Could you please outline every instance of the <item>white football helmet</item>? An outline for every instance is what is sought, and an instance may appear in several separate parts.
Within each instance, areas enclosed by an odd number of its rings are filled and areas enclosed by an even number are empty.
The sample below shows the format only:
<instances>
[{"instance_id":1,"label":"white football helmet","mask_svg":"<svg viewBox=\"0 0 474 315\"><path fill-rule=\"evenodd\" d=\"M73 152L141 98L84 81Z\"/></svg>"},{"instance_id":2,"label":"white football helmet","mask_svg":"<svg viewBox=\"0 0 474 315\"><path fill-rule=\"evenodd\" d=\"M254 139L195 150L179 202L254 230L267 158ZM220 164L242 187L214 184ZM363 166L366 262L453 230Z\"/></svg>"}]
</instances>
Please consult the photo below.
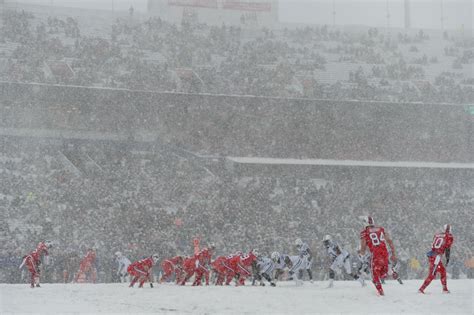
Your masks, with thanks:
<instances>
[{"instance_id":1,"label":"white football helmet","mask_svg":"<svg viewBox=\"0 0 474 315\"><path fill-rule=\"evenodd\" d=\"M115 256L120 257L122 257L122 253L120 251L116 251L118 252L115 252Z\"/></svg>"},{"instance_id":2,"label":"white football helmet","mask_svg":"<svg viewBox=\"0 0 474 315\"><path fill-rule=\"evenodd\" d=\"M443 227L443 229L445 232L446 233L452 233L452 228L450 224L445 224Z\"/></svg>"},{"instance_id":3,"label":"white football helmet","mask_svg":"<svg viewBox=\"0 0 474 315\"><path fill-rule=\"evenodd\" d=\"M52 248L53 244L53 242L49 240L45 240L44 243L47 248Z\"/></svg>"},{"instance_id":4,"label":"white football helmet","mask_svg":"<svg viewBox=\"0 0 474 315\"><path fill-rule=\"evenodd\" d=\"M366 226L374 226L375 222L374 224L374 219L370 216L365 216L364 218L364 222Z\"/></svg>"},{"instance_id":5,"label":"white football helmet","mask_svg":"<svg viewBox=\"0 0 474 315\"><path fill-rule=\"evenodd\" d=\"M323 239L323 242L325 246L327 246L332 242L332 238L331 235L325 235Z\"/></svg>"},{"instance_id":6,"label":"white football helmet","mask_svg":"<svg viewBox=\"0 0 474 315\"><path fill-rule=\"evenodd\" d=\"M261 256L260 255L259 251L257 250L259 249L252 249L251 252L252 253L257 257Z\"/></svg>"},{"instance_id":7,"label":"white football helmet","mask_svg":"<svg viewBox=\"0 0 474 315\"><path fill-rule=\"evenodd\" d=\"M214 243L210 243L208 246L208 247L210 250L214 250L216 247Z\"/></svg>"},{"instance_id":8,"label":"white football helmet","mask_svg":"<svg viewBox=\"0 0 474 315\"><path fill-rule=\"evenodd\" d=\"M274 251L276 252L272 252L271 257L272 260L276 261L278 258L279 260L280 254L281 253Z\"/></svg>"},{"instance_id":9,"label":"white football helmet","mask_svg":"<svg viewBox=\"0 0 474 315\"><path fill-rule=\"evenodd\" d=\"M295 241L295 245L298 246L302 246L303 245L303 241L299 238L298 237Z\"/></svg>"},{"instance_id":10,"label":"white football helmet","mask_svg":"<svg viewBox=\"0 0 474 315\"><path fill-rule=\"evenodd\" d=\"M159 257L158 254L153 254L152 257L153 261L155 264L159 261Z\"/></svg>"}]
</instances>

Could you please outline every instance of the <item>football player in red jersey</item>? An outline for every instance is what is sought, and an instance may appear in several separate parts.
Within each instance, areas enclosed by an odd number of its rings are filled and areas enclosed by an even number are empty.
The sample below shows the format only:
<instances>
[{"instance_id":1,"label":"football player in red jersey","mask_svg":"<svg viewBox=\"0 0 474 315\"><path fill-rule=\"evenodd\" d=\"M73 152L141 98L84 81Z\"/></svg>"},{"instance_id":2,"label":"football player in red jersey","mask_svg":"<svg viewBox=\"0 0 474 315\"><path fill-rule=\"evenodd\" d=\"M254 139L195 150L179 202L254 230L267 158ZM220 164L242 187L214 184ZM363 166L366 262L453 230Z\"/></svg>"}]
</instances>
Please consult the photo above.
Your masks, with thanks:
<instances>
[{"instance_id":1,"label":"football player in red jersey","mask_svg":"<svg viewBox=\"0 0 474 315\"><path fill-rule=\"evenodd\" d=\"M159 258L157 254L153 254L152 256L132 263L129 266L127 270L130 275L132 276L132 280L129 287L133 287L136 282L139 281L139 288L142 288L145 281L150 280L150 287L154 288L151 277L151 272L154 265L158 263Z\"/></svg>"},{"instance_id":2,"label":"football player in red jersey","mask_svg":"<svg viewBox=\"0 0 474 315\"><path fill-rule=\"evenodd\" d=\"M257 250L253 249L247 254L243 254L239 252L233 255L228 256L227 265L231 270L227 275L226 285L229 285L231 280L235 277L237 281L236 286L245 285L245 280L252 275L252 265L256 264L257 256L259 255Z\"/></svg>"},{"instance_id":3,"label":"football player in red jersey","mask_svg":"<svg viewBox=\"0 0 474 315\"><path fill-rule=\"evenodd\" d=\"M231 282L233 278L237 276L238 272L238 266L241 260L242 252L238 251L233 254L228 255L224 264L228 269L226 273L226 278L225 285L230 285Z\"/></svg>"},{"instance_id":4,"label":"football player in red jersey","mask_svg":"<svg viewBox=\"0 0 474 315\"><path fill-rule=\"evenodd\" d=\"M183 270L183 262L184 260L182 256L177 256L167 259L165 259L161 264L163 274L159 282L161 283L166 281L170 278L173 273L175 273L176 283L180 282Z\"/></svg>"},{"instance_id":5,"label":"football player in red jersey","mask_svg":"<svg viewBox=\"0 0 474 315\"><path fill-rule=\"evenodd\" d=\"M372 217L369 216L364 218L365 224L365 229L360 234L360 254L364 256L367 248L368 247L372 255L371 264L373 282L380 296L381 295L385 295L380 281L387 276L388 268L389 256L386 243L389 245L392 255L390 259L394 263L397 261L396 254L393 242L388 234L383 227L376 227Z\"/></svg>"},{"instance_id":6,"label":"football player in red jersey","mask_svg":"<svg viewBox=\"0 0 474 315\"><path fill-rule=\"evenodd\" d=\"M211 244L208 248L204 248L197 253L196 256L196 265L195 274L196 272L195 280L192 286L201 285L202 280L202 277L205 276L206 284L207 285L209 285L209 277L211 260L213 252L215 249L215 245Z\"/></svg>"},{"instance_id":7,"label":"football player in red jersey","mask_svg":"<svg viewBox=\"0 0 474 315\"><path fill-rule=\"evenodd\" d=\"M94 248L89 248L86 254L82 260L81 259L79 270L76 275L75 280L75 282L81 282L86 281L90 282L95 283L97 279L96 262L96 252Z\"/></svg>"},{"instance_id":8,"label":"football player in red jersey","mask_svg":"<svg viewBox=\"0 0 474 315\"><path fill-rule=\"evenodd\" d=\"M41 257L44 255L46 261L49 254L48 251L52 246L52 241L45 241L39 243L34 251L27 255L23 257L22 263L20 266L20 270L25 264L31 274L31 279L30 284L31 288L38 287L40 287L40 271L39 266L41 263Z\"/></svg>"},{"instance_id":9,"label":"football player in red jersey","mask_svg":"<svg viewBox=\"0 0 474 315\"><path fill-rule=\"evenodd\" d=\"M183 275L180 280L180 285L185 285L186 282L194 275L196 268L196 259L195 255L190 257L185 257L183 263Z\"/></svg>"},{"instance_id":10,"label":"football player in red jersey","mask_svg":"<svg viewBox=\"0 0 474 315\"><path fill-rule=\"evenodd\" d=\"M238 281L238 285L245 285L245 280L252 275L252 270L256 268L257 257L259 256L258 250L257 249L253 249L247 254L245 254L241 256L241 260L240 261L238 277L239 277ZM241 270L241 266L243 266L245 270Z\"/></svg>"},{"instance_id":11,"label":"football player in red jersey","mask_svg":"<svg viewBox=\"0 0 474 315\"><path fill-rule=\"evenodd\" d=\"M447 286L446 270L441 259L444 253L446 260L446 266L448 265L450 258L450 250L454 240L451 229L451 225L447 224L444 227L444 232L435 234L432 245L432 249L427 254L429 261L429 274L420 288L418 292L422 293L435 277L438 272L440 273L441 277L441 281L443 288L443 293L449 293Z\"/></svg>"},{"instance_id":12,"label":"football player in red jersey","mask_svg":"<svg viewBox=\"0 0 474 315\"><path fill-rule=\"evenodd\" d=\"M225 256L218 256L211 264L212 269L216 277L216 281L215 285L223 285L226 276L228 272L233 271L226 265L227 257Z\"/></svg>"}]
</instances>

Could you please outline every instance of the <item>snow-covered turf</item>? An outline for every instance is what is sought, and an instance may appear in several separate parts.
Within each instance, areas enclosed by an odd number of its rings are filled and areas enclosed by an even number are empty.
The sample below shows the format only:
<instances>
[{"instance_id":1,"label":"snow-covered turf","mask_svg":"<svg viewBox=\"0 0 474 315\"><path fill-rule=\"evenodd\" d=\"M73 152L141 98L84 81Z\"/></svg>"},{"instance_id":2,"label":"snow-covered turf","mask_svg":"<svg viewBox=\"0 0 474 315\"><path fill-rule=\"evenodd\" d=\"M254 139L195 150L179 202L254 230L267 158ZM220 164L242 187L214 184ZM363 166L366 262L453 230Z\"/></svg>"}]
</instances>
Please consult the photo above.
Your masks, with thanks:
<instances>
[{"instance_id":1,"label":"snow-covered turf","mask_svg":"<svg viewBox=\"0 0 474 315\"><path fill-rule=\"evenodd\" d=\"M148 286L142 289L128 288L126 284L45 284L40 288L31 289L27 284L17 285L0 284L0 314L21 313L147 313L164 314L168 313L207 314L221 314L225 313L246 314L314 314L318 313L367 314L403 313L408 314L473 314L473 280L450 280L448 284L452 294L442 294L438 279L430 285L426 295L417 294L417 290L422 281L414 280L401 285L393 281L388 282L384 287L386 296L382 297L377 296L372 283L362 289L357 282L335 282L335 288L326 289L326 282L307 283L297 288L293 282L280 282L277 287L214 287L181 287L169 284L157 285L152 289Z\"/></svg>"}]
</instances>

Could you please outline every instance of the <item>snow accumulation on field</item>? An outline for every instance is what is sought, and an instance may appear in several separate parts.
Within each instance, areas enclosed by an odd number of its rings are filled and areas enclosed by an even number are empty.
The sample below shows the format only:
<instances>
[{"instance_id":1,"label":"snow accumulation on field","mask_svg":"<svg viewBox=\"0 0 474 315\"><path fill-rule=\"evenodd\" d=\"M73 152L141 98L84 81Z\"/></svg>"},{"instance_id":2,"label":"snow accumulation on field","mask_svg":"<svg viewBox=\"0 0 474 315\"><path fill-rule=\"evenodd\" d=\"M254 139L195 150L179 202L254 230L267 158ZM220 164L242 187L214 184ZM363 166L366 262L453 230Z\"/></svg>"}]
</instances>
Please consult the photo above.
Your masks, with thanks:
<instances>
[{"instance_id":1,"label":"snow accumulation on field","mask_svg":"<svg viewBox=\"0 0 474 315\"><path fill-rule=\"evenodd\" d=\"M44 314L87 313L123 313L132 314L143 313L166 314L339 314L439 314L447 315L456 314L473 314L473 280L463 280L452 280L447 282L452 294L443 294L439 280L434 281L427 290L425 296L416 292L422 281L418 280L405 281L404 286L390 280L384 287L386 295L382 297L377 296L371 283L361 289L358 282L335 282L334 288L326 289L327 282L306 283L302 286L297 286L292 282L279 282L276 287L236 287L232 286L222 287L211 286L207 287L176 286L172 284L156 285L154 289L146 285L144 289L128 288L126 284L45 284L40 288L31 289L27 284L0 284L0 314L31 313Z\"/></svg>"}]
</instances>

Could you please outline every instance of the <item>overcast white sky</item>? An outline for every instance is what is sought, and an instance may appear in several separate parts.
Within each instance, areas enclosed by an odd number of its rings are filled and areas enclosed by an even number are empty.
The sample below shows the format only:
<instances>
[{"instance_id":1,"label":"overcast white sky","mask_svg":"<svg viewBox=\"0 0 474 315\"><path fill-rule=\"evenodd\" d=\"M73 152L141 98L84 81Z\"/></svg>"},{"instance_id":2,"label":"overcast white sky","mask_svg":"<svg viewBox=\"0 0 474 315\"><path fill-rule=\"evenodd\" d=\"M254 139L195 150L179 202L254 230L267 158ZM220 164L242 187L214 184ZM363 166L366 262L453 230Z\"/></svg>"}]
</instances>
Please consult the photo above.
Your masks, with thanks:
<instances>
[{"instance_id":1,"label":"overcast white sky","mask_svg":"<svg viewBox=\"0 0 474 315\"><path fill-rule=\"evenodd\" d=\"M376 26L387 26L387 1L390 14L390 26L403 27L404 15L404 0L334 0L336 8L336 24L340 25L347 24L354 24ZM473 18L474 12L473 0L411 0L412 23L413 27L440 29L441 25L441 3L443 3L444 11L444 27L450 29L461 29L463 24L466 30L473 29ZM280 0L280 20L284 22L296 22L322 24L332 24L332 7L333 0ZM72 7L80 7L112 10L112 2L116 10L126 10L132 5L137 11L146 12L147 0L20 0L18 2L39 4L58 5ZM166 0L154 0L158 1L168 1Z\"/></svg>"}]
</instances>

